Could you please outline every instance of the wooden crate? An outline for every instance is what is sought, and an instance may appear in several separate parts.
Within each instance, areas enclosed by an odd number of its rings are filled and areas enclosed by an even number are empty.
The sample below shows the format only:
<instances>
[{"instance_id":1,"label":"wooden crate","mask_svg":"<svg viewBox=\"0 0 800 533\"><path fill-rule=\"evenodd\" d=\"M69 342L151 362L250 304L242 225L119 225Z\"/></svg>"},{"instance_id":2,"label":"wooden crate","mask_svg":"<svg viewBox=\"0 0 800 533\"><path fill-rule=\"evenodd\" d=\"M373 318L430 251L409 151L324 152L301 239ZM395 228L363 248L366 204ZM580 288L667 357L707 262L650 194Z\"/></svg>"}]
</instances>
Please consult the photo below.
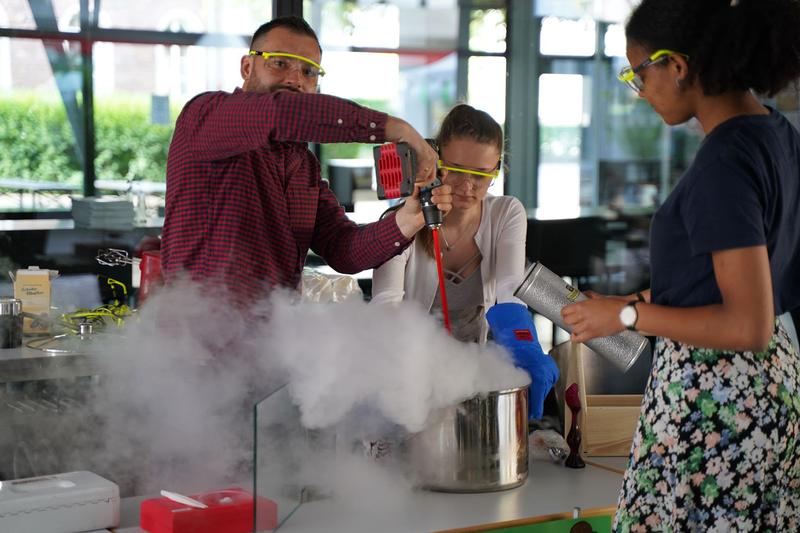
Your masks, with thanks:
<instances>
[{"instance_id":1,"label":"wooden crate","mask_svg":"<svg viewBox=\"0 0 800 533\"><path fill-rule=\"evenodd\" d=\"M588 380L586 375L587 361L598 356L583 344L565 342L551 350L551 355L555 358L560 370L560 376L556 386L556 396L564 417L565 439L572 421L571 411L564 404L564 390L573 383L577 383L582 408L579 414L579 425L582 435L582 453L587 456L628 456L640 411L642 398L642 394L586 394Z\"/></svg>"}]
</instances>

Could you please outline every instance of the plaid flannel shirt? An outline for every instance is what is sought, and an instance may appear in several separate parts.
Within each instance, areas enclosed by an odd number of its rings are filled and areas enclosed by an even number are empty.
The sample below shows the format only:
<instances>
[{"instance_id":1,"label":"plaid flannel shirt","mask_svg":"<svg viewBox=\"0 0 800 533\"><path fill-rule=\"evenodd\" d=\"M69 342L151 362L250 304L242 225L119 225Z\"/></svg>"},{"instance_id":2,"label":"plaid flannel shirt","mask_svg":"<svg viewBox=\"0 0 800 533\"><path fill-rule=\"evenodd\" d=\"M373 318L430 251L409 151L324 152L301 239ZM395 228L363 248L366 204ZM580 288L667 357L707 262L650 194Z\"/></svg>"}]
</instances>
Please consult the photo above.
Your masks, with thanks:
<instances>
[{"instance_id":1,"label":"plaid flannel shirt","mask_svg":"<svg viewBox=\"0 0 800 533\"><path fill-rule=\"evenodd\" d=\"M362 227L349 220L332 192L320 176L320 163L307 147L307 142L384 142L386 115L334 96L280 91L276 93L251 93L236 89L233 93L211 92L199 95L186 104L177 121L167 160L166 216L162 236L162 268L167 282L187 273L192 280L218 282L238 300L251 301L273 286L297 287L309 247L340 273L354 273L376 267L400 252L411 242L403 236L392 216Z\"/></svg>"}]
</instances>

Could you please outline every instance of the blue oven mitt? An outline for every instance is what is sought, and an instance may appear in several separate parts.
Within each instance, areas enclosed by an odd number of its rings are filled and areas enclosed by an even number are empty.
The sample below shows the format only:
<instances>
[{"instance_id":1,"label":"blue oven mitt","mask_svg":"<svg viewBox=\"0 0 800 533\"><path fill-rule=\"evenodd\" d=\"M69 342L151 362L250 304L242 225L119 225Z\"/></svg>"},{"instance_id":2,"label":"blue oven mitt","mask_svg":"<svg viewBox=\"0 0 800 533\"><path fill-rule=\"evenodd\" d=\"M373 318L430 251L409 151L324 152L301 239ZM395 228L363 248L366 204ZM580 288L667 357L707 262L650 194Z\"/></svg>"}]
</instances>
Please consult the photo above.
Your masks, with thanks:
<instances>
[{"instance_id":1,"label":"blue oven mitt","mask_svg":"<svg viewBox=\"0 0 800 533\"><path fill-rule=\"evenodd\" d=\"M490 308L486 314L486 318L489 324L495 342L509 351L516 366L525 370L530 375L532 382L530 387L529 406L530 419L538 419L542 417L545 398L559 377L559 370L553 358L544 353L539 343L532 318L526 306L515 303L500 303Z\"/></svg>"}]
</instances>

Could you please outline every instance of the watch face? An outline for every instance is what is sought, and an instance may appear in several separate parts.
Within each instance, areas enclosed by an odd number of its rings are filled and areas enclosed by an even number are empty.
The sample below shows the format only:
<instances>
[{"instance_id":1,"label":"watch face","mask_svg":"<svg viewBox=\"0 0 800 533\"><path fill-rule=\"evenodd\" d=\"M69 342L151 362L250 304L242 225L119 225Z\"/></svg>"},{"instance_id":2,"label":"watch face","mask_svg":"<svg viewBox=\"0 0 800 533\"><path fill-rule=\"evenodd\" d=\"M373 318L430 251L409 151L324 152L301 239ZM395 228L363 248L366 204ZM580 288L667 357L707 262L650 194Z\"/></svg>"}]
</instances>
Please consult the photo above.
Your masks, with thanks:
<instances>
[{"instance_id":1,"label":"watch face","mask_svg":"<svg viewBox=\"0 0 800 533\"><path fill-rule=\"evenodd\" d=\"M635 323L638 316L637 311L634 306L630 305L626 305L620 312L620 320L624 326L628 327L632 327Z\"/></svg>"}]
</instances>

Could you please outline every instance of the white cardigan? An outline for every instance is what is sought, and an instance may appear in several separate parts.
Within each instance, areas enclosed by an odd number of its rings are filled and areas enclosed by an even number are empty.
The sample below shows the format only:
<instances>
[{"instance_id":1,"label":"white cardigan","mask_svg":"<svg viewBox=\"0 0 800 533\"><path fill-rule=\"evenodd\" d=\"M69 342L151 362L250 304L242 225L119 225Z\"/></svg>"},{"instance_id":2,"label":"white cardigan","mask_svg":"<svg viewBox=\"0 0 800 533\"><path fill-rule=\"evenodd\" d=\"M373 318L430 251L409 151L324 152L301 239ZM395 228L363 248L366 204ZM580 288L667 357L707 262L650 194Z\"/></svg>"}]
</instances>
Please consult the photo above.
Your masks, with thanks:
<instances>
[{"instance_id":1,"label":"white cardigan","mask_svg":"<svg viewBox=\"0 0 800 533\"><path fill-rule=\"evenodd\" d=\"M527 217L524 207L517 198L508 196L492 196L487 194L482 203L481 221L474 239L482 257L480 266L483 283L483 302L484 312L496 303L516 302L523 303L512 295L523 279L525 266L525 245L527 229ZM420 241L416 241L401 254L391 259L374 271L373 276L371 304L395 303L407 299L417 301L430 311L435 299L438 283L435 260L424 251ZM480 337L481 343L486 343L488 325L484 317L481 326Z\"/></svg>"}]
</instances>

